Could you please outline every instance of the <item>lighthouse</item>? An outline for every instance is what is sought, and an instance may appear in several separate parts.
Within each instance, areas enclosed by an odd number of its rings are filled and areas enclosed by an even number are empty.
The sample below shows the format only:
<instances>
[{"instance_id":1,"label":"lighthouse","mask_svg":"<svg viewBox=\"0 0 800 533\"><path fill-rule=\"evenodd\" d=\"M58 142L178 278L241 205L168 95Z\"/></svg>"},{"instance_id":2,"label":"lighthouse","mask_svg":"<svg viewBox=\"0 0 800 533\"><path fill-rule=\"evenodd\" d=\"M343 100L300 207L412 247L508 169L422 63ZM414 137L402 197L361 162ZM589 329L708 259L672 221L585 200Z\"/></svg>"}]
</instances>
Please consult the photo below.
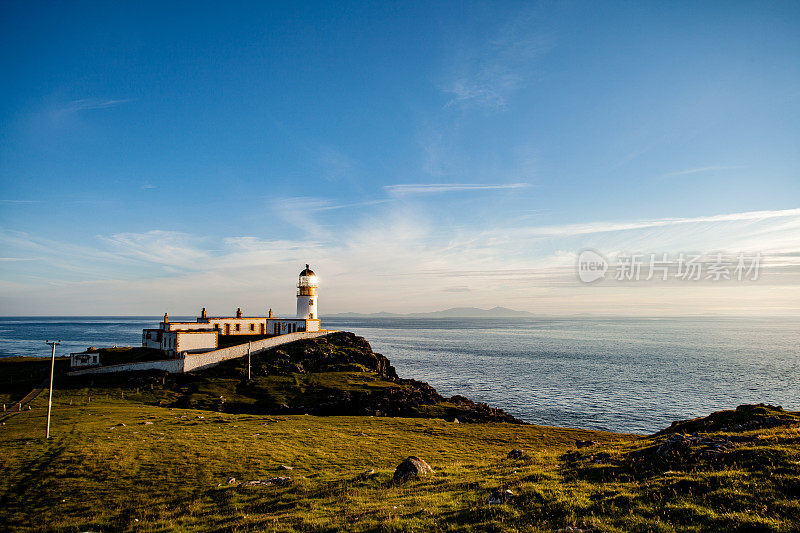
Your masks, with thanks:
<instances>
[{"instance_id":1,"label":"lighthouse","mask_svg":"<svg viewBox=\"0 0 800 533\"><path fill-rule=\"evenodd\" d=\"M317 294L318 280L316 274L310 269L307 263L304 270L300 273L299 277L297 297L297 318L302 319L318 319L317 304Z\"/></svg>"}]
</instances>

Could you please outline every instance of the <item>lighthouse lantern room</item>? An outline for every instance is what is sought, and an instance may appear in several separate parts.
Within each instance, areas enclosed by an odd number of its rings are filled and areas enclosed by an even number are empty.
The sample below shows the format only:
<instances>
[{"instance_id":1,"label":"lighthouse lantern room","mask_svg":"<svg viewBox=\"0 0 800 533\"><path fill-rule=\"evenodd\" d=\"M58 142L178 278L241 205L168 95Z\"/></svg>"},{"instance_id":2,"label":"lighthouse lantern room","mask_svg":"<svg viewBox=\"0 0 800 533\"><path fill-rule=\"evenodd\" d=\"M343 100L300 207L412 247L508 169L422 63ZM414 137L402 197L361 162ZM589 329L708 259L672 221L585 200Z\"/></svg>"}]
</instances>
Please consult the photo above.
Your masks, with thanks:
<instances>
[{"instance_id":1,"label":"lighthouse lantern room","mask_svg":"<svg viewBox=\"0 0 800 533\"><path fill-rule=\"evenodd\" d=\"M318 279L315 273L310 269L307 263L305 269L300 273L299 277L297 297L297 318L304 319L318 319L317 306L317 295Z\"/></svg>"}]
</instances>

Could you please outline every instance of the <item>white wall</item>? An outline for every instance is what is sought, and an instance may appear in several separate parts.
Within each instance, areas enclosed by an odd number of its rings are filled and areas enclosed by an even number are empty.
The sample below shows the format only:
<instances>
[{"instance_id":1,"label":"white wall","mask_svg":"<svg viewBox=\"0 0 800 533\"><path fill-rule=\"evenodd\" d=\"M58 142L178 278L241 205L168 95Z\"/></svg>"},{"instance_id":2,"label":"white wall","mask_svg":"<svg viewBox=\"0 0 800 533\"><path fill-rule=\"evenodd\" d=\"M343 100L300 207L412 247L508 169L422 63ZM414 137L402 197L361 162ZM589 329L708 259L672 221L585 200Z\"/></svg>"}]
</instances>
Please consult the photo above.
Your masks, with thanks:
<instances>
[{"instance_id":1,"label":"white wall","mask_svg":"<svg viewBox=\"0 0 800 533\"><path fill-rule=\"evenodd\" d=\"M266 322L267 318L260 317L236 318L211 317L206 319L200 324L204 329L213 328L215 324L219 325L220 334L227 335L254 335L269 334L265 330L262 334L261 327ZM236 330L236 325L239 325L239 331ZM229 325L229 332L226 328L226 325ZM253 327L252 331L250 328L251 324Z\"/></svg>"},{"instance_id":2,"label":"white wall","mask_svg":"<svg viewBox=\"0 0 800 533\"><path fill-rule=\"evenodd\" d=\"M185 358L123 364L92 368L71 372L67 375L80 375L100 373L107 373L149 370L153 369L166 371L172 373L177 373L194 371L212 367L223 361L245 356L247 355L248 345L247 343L200 354L187 354ZM299 340L320 337L334 332L332 329L315 332L300 332L254 341L250 345L252 354L259 353L277 346L290 343Z\"/></svg>"},{"instance_id":3,"label":"white wall","mask_svg":"<svg viewBox=\"0 0 800 533\"><path fill-rule=\"evenodd\" d=\"M223 361L240 357L247 355L248 347L248 343L234 346L200 354L187 355L184 361L184 372L196 371L215 366ZM251 354L259 353L278 346L299 340L320 337L333 332L326 330L315 332L298 332L271 338L254 341L250 343Z\"/></svg>"},{"instance_id":4,"label":"white wall","mask_svg":"<svg viewBox=\"0 0 800 533\"><path fill-rule=\"evenodd\" d=\"M204 330L211 329L210 325L206 323L186 322L169 322L168 327L169 331L182 330Z\"/></svg>"},{"instance_id":5,"label":"white wall","mask_svg":"<svg viewBox=\"0 0 800 533\"><path fill-rule=\"evenodd\" d=\"M307 319L308 318L318 319L319 317L317 309L317 295L303 295L297 294L297 318Z\"/></svg>"},{"instance_id":6,"label":"white wall","mask_svg":"<svg viewBox=\"0 0 800 533\"><path fill-rule=\"evenodd\" d=\"M271 319L267 319L267 334L274 335L276 334L281 335L299 331L304 331L306 327L306 321L303 319L289 319L273 318ZM277 334L275 328L277 325L279 329Z\"/></svg>"},{"instance_id":7,"label":"white wall","mask_svg":"<svg viewBox=\"0 0 800 533\"><path fill-rule=\"evenodd\" d=\"M216 349L218 346L217 332L213 331L209 332L190 332L192 333L181 332L177 333L177 352L187 352L204 350L206 351Z\"/></svg>"},{"instance_id":8,"label":"white wall","mask_svg":"<svg viewBox=\"0 0 800 533\"><path fill-rule=\"evenodd\" d=\"M147 362L131 363L126 364L96 367L83 370L78 370L73 372L69 372L68 375L74 375L97 374L121 372L151 370L151 369L166 371L172 373L178 373L183 372L183 359L170 359L168 360L163 360Z\"/></svg>"}]
</instances>

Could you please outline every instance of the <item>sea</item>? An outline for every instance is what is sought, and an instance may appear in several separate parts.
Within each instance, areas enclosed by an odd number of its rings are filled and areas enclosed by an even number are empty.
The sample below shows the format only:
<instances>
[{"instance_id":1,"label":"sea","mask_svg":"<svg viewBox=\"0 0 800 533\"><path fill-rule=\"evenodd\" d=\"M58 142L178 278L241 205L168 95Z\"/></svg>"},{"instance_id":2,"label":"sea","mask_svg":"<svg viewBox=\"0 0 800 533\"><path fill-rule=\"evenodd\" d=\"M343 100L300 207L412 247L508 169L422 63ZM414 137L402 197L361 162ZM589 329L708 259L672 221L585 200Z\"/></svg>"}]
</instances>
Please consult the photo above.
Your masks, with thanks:
<instances>
[{"instance_id":1,"label":"sea","mask_svg":"<svg viewBox=\"0 0 800 533\"><path fill-rule=\"evenodd\" d=\"M520 318L510 319L322 318L326 328L352 331L368 339L374 350L388 356L400 376L429 382L444 396L459 394L498 407L532 424L649 434L670 425L672 421L696 417L747 403L768 403L800 411L800 318L695 317L673 318ZM61 340L57 355L84 350L90 346L139 346L143 328L156 326L161 317L0 317L0 356L50 356L45 340Z\"/></svg>"}]
</instances>

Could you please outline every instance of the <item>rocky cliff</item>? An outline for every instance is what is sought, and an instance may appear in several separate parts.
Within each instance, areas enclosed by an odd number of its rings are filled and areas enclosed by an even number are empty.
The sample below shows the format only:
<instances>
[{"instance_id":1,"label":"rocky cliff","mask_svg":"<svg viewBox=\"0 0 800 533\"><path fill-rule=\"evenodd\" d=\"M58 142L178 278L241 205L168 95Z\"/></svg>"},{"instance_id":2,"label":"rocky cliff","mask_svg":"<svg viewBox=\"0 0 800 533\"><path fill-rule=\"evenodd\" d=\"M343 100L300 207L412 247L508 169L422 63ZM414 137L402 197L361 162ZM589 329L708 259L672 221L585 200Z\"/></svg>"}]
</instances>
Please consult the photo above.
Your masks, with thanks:
<instances>
[{"instance_id":1,"label":"rocky cliff","mask_svg":"<svg viewBox=\"0 0 800 533\"><path fill-rule=\"evenodd\" d=\"M73 378L74 387L83 387L89 382L94 386L125 386L147 391L151 403L164 406L201 408L233 413L277 414L350 415L438 418L461 422L495 422L524 423L508 413L483 403L477 403L459 395L448 398L442 396L429 384L411 379L400 378L388 358L373 351L367 340L348 332L338 332L327 336L295 342L253 356L248 379L247 357L226 361L215 367L195 373L167 375L156 372L148 372Z\"/></svg>"}]
</instances>

